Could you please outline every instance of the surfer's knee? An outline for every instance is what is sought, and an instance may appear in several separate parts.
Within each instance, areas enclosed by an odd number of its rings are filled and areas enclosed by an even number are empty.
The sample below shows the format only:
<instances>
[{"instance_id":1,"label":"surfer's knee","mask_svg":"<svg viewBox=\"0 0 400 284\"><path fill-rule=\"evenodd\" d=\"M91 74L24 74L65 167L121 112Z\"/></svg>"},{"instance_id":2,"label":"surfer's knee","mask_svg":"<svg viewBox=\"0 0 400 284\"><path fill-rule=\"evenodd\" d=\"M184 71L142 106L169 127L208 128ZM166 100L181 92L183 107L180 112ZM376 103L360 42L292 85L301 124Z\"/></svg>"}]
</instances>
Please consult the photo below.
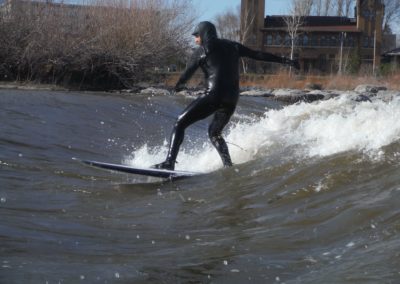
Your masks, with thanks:
<instances>
[{"instance_id":1,"label":"surfer's knee","mask_svg":"<svg viewBox=\"0 0 400 284\"><path fill-rule=\"evenodd\" d=\"M184 128L183 125L183 119L180 115L176 120L174 125L174 129L180 129Z\"/></svg>"},{"instance_id":2,"label":"surfer's knee","mask_svg":"<svg viewBox=\"0 0 400 284\"><path fill-rule=\"evenodd\" d=\"M182 114L176 119L174 127L180 129L185 129L189 124L190 126L191 122L185 114L186 113Z\"/></svg>"}]
</instances>

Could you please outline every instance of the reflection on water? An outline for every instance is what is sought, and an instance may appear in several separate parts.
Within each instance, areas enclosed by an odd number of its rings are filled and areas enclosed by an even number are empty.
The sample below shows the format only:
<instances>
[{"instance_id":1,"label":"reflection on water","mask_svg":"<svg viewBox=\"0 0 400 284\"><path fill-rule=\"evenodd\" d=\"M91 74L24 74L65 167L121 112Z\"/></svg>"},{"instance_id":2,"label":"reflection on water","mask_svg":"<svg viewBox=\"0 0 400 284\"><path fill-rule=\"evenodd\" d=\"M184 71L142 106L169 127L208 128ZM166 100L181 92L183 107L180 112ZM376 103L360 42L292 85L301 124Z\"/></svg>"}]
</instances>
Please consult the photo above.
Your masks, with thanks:
<instances>
[{"instance_id":1,"label":"reflection on water","mask_svg":"<svg viewBox=\"0 0 400 284\"><path fill-rule=\"evenodd\" d=\"M398 117L399 100L387 102L358 103L339 98L319 103L288 106L279 105L264 98L242 98L238 111L226 132L235 165L232 169L221 169L219 157L206 138L207 121L199 122L189 129L179 158L178 168L212 173L187 179L171 182L99 170L84 166L71 159L75 157L118 163L149 165L162 159L166 151L165 142L177 114L191 98L171 97L124 96L104 94L0 90L0 182L0 283L210 283L397 283L399 279L399 197L400 123Z\"/></svg>"}]
</instances>

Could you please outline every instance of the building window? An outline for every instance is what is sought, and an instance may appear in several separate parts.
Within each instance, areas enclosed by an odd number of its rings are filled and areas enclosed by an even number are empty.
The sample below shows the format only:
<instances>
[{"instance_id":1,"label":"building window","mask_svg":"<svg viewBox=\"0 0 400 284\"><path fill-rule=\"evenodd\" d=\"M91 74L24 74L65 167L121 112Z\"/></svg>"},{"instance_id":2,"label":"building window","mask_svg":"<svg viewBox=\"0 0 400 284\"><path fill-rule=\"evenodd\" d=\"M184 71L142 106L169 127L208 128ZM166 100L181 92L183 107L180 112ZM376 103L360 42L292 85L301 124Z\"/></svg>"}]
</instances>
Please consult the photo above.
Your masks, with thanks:
<instances>
[{"instance_id":1,"label":"building window","mask_svg":"<svg viewBox=\"0 0 400 284\"><path fill-rule=\"evenodd\" d=\"M329 46L338 46L338 39L336 35L333 35L329 37Z\"/></svg>"},{"instance_id":2,"label":"building window","mask_svg":"<svg viewBox=\"0 0 400 284\"><path fill-rule=\"evenodd\" d=\"M343 44L347 47L354 47L355 45L354 37L352 36L347 36L345 39L345 43Z\"/></svg>"},{"instance_id":3,"label":"building window","mask_svg":"<svg viewBox=\"0 0 400 284\"><path fill-rule=\"evenodd\" d=\"M285 37L285 38L284 42L285 46L291 46L291 39L289 35L287 34Z\"/></svg>"},{"instance_id":4,"label":"building window","mask_svg":"<svg viewBox=\"0 0 400 284\"><path fill-rule=\"evenodd\" d=\"M266 45L271 46L272 44L272 35L268 34L270 35L267 35L266 40Z\"/></svg>"},{"instance_id":5,"label":"building window","mask_svg":"<svg viewBox=\"0 0 400 284\"><path fill-rule=\"evenodd\" d=\"M302 44L302 36L301 35L297 35L295 39L295 46L301 46Z\"/></svg>"},{"instance_id":6,"label":"building window","mask_svg":"<svg viewBox=\"0 0 400 284\"><path fill-rule=\"evenodd\" d=\"M313 46L319 46L319 43L318 36L314 35L312 35L310 41L310 45Z\"/></svg>"},{"instance_id":7,"label":"building window","mask_svg":"<svg viewBox=\"0 0 400 284\"><path fill-rule=\"evenodd\" d=\"M370 40L368 36L366 36L364 37L363 46L364 48L368 48L369 46L369 44Z\"/></svg>"},{"instance_id":8,"label":"building window","mask_svg":"<svg viewBox=\"0 0 400 284\"><path fill-rule=\"evenodd\" d=\"M304 46L308 46L309 44L309 38L306 34L305 36L304 34L303 39L302 45Z\"/></svg>"},{"instance_id":9,"label":"building window","mask_svg":"<svg viewBox=\"0 0 400 284\"><path fill-rule=\"evenodd\" d=\"M328 45L327 38L326 36L321 36L320 39L320 46L327 46Z\"/></svg>"},{"instance_id":10,"label":"building window","mask_svg":"<svg viewBox=\"0 0 400 284\"><path fill-rule=\"evenodd\" d=\"M275 45L281 45L282 43L282 38L280 34L277 34L275 38Z\"/></svg>"}]
</instances>

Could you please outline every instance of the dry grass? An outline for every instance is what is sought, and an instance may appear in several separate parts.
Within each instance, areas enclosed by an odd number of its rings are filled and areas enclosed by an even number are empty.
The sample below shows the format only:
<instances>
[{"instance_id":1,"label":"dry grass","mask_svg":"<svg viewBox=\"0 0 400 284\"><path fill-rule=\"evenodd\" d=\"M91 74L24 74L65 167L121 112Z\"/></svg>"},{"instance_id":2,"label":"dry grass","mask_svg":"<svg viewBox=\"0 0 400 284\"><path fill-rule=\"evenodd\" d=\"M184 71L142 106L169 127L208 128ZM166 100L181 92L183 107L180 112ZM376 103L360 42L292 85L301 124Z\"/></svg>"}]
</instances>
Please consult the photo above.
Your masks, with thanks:
<instances>
[{"instance_id":1,"label":"dry grass","mask_svg":"<svg viewBox=\"0 0 400 284\"><path fill-rule=\"evenodd\" d=\"M358 85L365 84L385 86L389 89L400 89L400 73L382 77L367 76L339 75L330 75L322 76L308 75L304 76L300 75L291 76L286 72L282 72L275 75L246 75L241 77L241 86L259 86L265 88L281 88L304 89L308 88L313 85L317 85L324 89L351 90L358 86Z\"/></svg>"},{"instance_id":2,"label":"dry grass","mask_svg":"<svg viewBox=\"0 0 400 284\"><path fill-rule=\"evenodd\" d=\"M400 71L396 74L378 78L371 76L356 76L322 75L318 76L314 75L306 75L308 76L298 75L291 76L286 72L282 71L277 74L272 75L250 74L242 75L240 81L241 87L260 87L268 89L286 88L293 89L306 89L312 87L312 85L317 85L326 90L354 90L359 85L364 84L384 86L390 89L400 89ZM180 73L173 73L166 75L165 83L169 86L174 86L179 77ZM197 86L202 82L202 78L201 74L198 74L187 84L192 87Z\"/></svg>"}]
</instances>

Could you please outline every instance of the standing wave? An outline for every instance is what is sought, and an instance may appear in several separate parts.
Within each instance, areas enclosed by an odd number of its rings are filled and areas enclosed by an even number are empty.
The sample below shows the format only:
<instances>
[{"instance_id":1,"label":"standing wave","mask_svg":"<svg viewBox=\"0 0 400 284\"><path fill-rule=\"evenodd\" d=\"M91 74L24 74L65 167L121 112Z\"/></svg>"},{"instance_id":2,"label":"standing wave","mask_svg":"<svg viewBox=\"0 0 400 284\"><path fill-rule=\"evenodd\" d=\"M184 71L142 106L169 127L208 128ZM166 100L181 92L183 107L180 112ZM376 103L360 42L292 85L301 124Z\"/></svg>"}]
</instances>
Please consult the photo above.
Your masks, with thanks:
<instances>
[{"instance_id":1,"label":"standing wave","mask_svg":"<svg viewBox=\"0 0 400 284\"><path fill-rule=\"evenodd\" d=\"M267 110L262 117L249 120L241 119L229 128L225 136L230 146L230 150L234 164L241 164L257 159L267 158L271 156L281 155L281 158L295 157L299 159L324 157L349 151L360 152L373 159L380 158L383 153L381 148L399 141L400 137L400 98L396 98L389 102L378 100L363 102L354 101L351 96L343 96L328 100L314 103L303 103L287 106L278 110ZM208 172L223 167L217 153L207 140L203 145L181 149L178 159L177 169L201 171ZM134 151L132 155L126 158L125 163L140 166L148 166L164 159L167 153L168 144L166 140L162 146L155 148L150 148L145 145Z\"/></svg>"}]
</instances>

